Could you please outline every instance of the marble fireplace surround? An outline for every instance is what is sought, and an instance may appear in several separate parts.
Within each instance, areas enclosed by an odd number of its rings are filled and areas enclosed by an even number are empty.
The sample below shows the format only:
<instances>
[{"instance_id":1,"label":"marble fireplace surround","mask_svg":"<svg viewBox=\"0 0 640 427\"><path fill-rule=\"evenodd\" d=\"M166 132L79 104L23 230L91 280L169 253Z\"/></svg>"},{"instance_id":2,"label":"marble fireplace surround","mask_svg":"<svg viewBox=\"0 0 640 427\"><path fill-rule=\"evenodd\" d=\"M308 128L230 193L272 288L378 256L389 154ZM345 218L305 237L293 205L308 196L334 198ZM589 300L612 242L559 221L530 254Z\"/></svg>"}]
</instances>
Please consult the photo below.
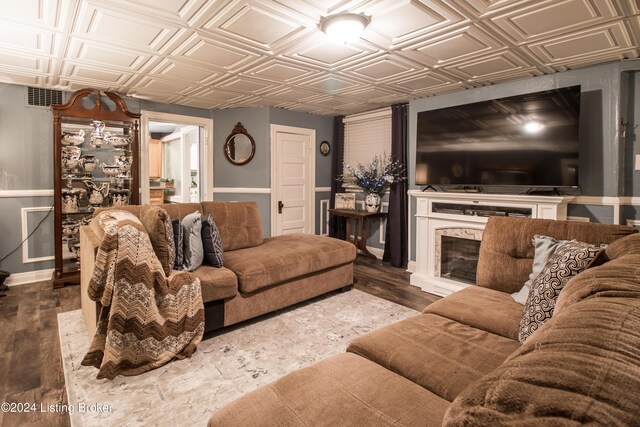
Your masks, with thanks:
<instances>
[{"instance_id":1,"label":"marble fireplace surround","mask_svg":"<svg viewBox=\"0 0 640 427\"><path fill-rule=\"evenodd\" d=\"M481 241L483 232L483 230L471 228L454 227L452 228L443 228L435 230L435 237L436 235L434 250L435 252L434 273L436 277L442 277L442 236L479 241Z\"/></svg>"}]
</instances>

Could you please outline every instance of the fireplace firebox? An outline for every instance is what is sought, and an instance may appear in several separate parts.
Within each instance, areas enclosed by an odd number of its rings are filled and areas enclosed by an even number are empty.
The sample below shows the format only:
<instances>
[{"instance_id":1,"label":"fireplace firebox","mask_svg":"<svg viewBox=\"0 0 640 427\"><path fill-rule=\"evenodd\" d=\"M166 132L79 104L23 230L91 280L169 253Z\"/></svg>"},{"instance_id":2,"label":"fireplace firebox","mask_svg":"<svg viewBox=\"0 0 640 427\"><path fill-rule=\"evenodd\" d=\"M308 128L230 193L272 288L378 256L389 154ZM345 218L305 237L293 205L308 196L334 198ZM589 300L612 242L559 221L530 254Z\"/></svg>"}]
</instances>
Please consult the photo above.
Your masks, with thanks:
<instances>
[{"instance_id":1,"label":"fireplace firebox","mask_svg":"<svg viewBox=\"0 0 640 427\"><path fill-rule=\"evenodd\" d=\"M470 284L475 284L475 282L480 245L480 241L471 239L452 236L441 236L440 277L464 282Z\"/></svg>"}]
</instances>

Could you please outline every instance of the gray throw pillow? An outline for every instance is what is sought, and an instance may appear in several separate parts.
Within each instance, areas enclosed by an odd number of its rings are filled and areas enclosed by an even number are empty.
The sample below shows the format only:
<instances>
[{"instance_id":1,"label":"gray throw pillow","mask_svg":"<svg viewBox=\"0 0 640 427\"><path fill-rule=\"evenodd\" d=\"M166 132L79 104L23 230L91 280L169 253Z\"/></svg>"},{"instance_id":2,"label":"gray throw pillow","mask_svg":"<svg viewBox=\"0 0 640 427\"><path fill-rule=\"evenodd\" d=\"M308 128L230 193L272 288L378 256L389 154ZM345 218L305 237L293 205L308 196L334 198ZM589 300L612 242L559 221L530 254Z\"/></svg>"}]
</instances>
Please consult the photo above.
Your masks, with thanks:
<instances>
[{"instance_id":1,"label":"gray throw pillow","mask_svg":"<svg viewBox=\"0 0 640 427\"><path fill-rule=\"evenodd\" d=\"M223 249L222 242L219 231L211 215L212 214L207 214L202 222L202 240L204 251L204 258L207 263L215 267L219 268L223 267Z\"/></svg>"},{"instance_id":2,"label":"gray throw pillow","mask_svg":"<svg viewBox=\"0 0 640 427\"><path fill-rule=\"evenodd\" d=\"M184 249L183 253L184 259L183 266L183 270L192 271L199 267L202 264L204 255L201 234L202 223L201 222L201 215L199 211L196 211L184 217L182 221L184 245Z\"/></svg>"},{"instance_id":3,"label":"gray throw pillow","mask_svg":"<svg viewBox=\"0 0 640 427\"><path fill-rule=\"evenodd\" d=\"M590 266L602 249L602 247L575 241L569 241L559 245L556 251L549 259L537 278L532 282L530 292L524 307L523 314L519 325L518 336L519 341L523 343L529 337L553 316L555 304L559 294L570 279Z\"/></svg>"},{"instance_id":4,"label":"gray throw pillow","mask_svg":"<svg viewBox=\"0 0 640 427\"><path fill-rule=\"evenodd\" d=\"M546 264L548 260L555 252L560 244L568 242L567 240L559 240L548 236L534 235L532 242L534 249L534 256L532 272L529 276L529 278L520 291L511 294L512 298L521 305L524 305L529 295L531 284L538 276Z\"/></svg>"}]
</instances>

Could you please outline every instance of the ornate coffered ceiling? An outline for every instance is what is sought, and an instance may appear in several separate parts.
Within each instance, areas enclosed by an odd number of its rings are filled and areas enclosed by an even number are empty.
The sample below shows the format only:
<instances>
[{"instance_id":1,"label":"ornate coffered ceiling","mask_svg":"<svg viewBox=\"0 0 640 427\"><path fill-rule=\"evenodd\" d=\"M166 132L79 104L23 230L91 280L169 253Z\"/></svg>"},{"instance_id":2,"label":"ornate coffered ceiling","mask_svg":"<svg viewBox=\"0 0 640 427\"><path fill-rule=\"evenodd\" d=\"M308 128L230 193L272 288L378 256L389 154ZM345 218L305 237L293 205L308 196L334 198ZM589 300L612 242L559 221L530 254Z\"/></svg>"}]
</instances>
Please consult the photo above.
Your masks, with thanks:
<instances>
[{"instance_id":1,"label":"ornate coffered ceiling","mask_svg":"<svg viewBox=\"0 0 640 427\"><path fill-rule=\"evenodd\" d=\"M1 0L0 5L0 81L65 90L93 87L158 101L211 109L238 107L269 106L328 115L352 113L435 94L546 74L640 56L640 4L635 0L239 0ZM371 23L360 40L350 45L333 44L318 28L319 18L344 11L371 15Z\"/></svg>"}]
</instances>

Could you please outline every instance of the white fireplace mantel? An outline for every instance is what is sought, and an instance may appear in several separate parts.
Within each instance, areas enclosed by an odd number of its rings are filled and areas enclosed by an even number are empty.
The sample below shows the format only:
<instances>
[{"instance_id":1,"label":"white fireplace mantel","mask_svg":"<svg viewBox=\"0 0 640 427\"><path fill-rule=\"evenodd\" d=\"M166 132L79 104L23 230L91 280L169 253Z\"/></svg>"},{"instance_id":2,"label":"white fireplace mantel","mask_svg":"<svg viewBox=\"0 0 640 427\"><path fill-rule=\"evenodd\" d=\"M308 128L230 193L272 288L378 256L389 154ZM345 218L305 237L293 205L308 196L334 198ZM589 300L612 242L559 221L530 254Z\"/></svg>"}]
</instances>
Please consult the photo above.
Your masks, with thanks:
<instances>
[{"instance_id":1,"label":"white fireplace mantel","mask_svg":"<svg viewBox=\"0 0 640 427\"><path fill-rule=\"evenodd\" d=\"M409 196L415 198L416 210L416 231L414 236L416 244L416 254L415 269L410 278L410 283L419 287L424 291L438 295L445 296L469 286L468 283L440 276L440 256L436 251L441 247L440 240L443 234L453 234L442 230L460 230L465 235L480 239L485 225L489 216L516 216L547 219L566 219L568 203L573 200L574 196L541 196L446 192L423 192L411 189Z\"/></svg>"}]
</instances>

